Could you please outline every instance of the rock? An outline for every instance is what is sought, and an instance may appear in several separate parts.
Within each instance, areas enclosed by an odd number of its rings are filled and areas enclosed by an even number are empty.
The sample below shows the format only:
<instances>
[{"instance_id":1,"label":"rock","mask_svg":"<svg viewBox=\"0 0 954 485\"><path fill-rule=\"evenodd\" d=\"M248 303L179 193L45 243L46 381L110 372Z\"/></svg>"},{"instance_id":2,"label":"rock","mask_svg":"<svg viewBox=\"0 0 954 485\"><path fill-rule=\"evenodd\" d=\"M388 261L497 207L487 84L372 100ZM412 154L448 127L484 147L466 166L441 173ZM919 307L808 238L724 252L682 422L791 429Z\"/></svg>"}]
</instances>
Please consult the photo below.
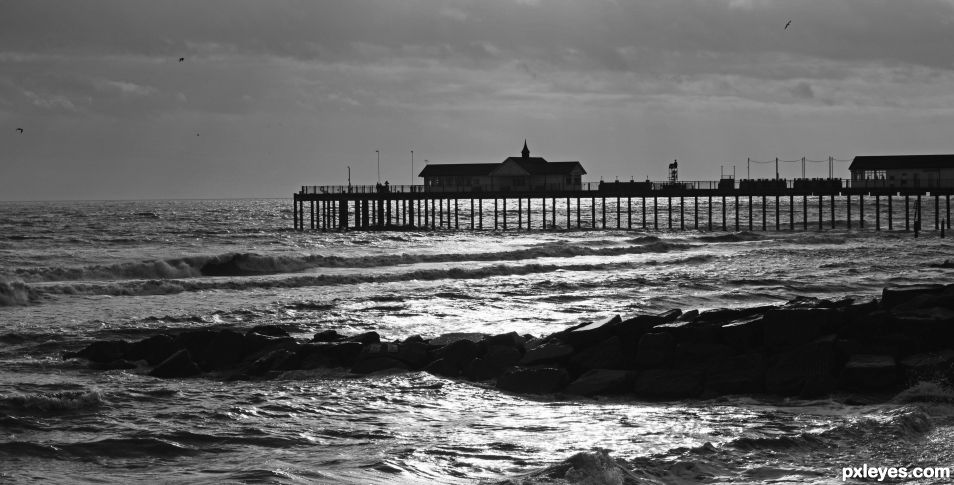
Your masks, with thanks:
<instances>
[{"instance_id":1,"label":"rock","mask_svg":"<svg viewBox=\"0 0 954 485\"><path fill-rule=\"evenodd\" d=\"M202 329L200 330L194 330L181 333L175 336L175 344L177 348L183 348L189 351L191 356L198 356L203 353L217 333L211 330Z\"/></svg>"},{"instance_id":2,"label":"rock","mask_svg":"<svg viewBox=\"0 0 954 485\"><path fill-rule=\"evenodd\" d=\"M894 357L889 355L853 355L849 361L842 370L839 381L841 388L849 391L864 392L873 392L890 390L896 387L898 382L898 370Z\"/></svg>"},{"instance_id":3,"label":"rock","mask_svg":"<svg viewBox=\"0 0 954 485\"><path fill-rule=\"evenodd\" d=\"M766 369L765 387L767 392L780 395L812 397L831 392L835 384L833 367L834 353L834 340L824 340L803 345L775 356Z\"/></svg>"},{"instance_id":4,"label":"rock","mask_svg":"<svg viewBox=\"0 0 954 485\"><path fill-rule=\"evenodd\" d=\"M557 392L565 386L568 380L568 375L565 369L553 367L513 367L497 378L497 387L503 390L520 393L541 394Z\"/></svg>"},{"instance_id":5,"label":"rock","mask_svg":"<svg viewBox=\"0 0 954 485\"><path fill-rule=\"evenodd\" d=\"M166 359L179 349L174 338L170 335L160 334L133 343L125 354L124 359L132 361L144 360L150 365L154 366Z\"/></svg>"},{"instance_id":6,"label":"rock","mask_svg":"<svg viewBox=\"0 0 954 485\"><path fill-rule=\"evenodd\" d=\"M434 375L451 378L459 376L461 372L460 368L456 363L450 362L442 358L430 362L424 369L424 371Z\"/></svg>"},{"instance_id":7,"label":"rock","mask_svg":"<svg viewBox=\"0 0 954 485\"><path fill-rule=\"evenodd\" d=\"M764 341L763 332L762 321L761 317L749 317L749 318L725 324L719 328L719 340L725 344L730 346L738 351L743 352L756 348L760 343Z\"/></svg>"},{"instance_id":8,"label":"rock","mask_svg":"<svg viewBox=\"0 0 954 485\"><path fill-rule=\"evenodd\" d=\"M765 371L764 357L760 354L747 354L730 357L712 367L712 371L708 374L703 395L708 397L732 394L744 394L748 395L760 393L764 391Z\"/></svg>"},{"instance_id":9,"label":"rock","mask_svg":"<svg viewBox=\"0 0 954 485\"><path fill-rule=\"evenodd\" d=\"M674 365L677 367L710 367L720 363L732 356L736 352L731 347L721 344L689 341L680 343L675 346L674 355Z\"/></svg>"},{"instance_id":10,"label":"rock","mask_svg":"<svg viewBox=\"0 0 954 485\"><path fill-rule=\"evenodd\" d=\"M290 337L289 333L282 327L278 325L259 325L252 328L247 332L255 333L272 337Z\"/></svg>"},{"instance_id":11,"label":"rock","mask_svg":"<svg viewBox=\"0 0 954 485\"><path fill-rule=\"evenodd\" d=\"M695 321L698 317L700 313L699 311L694 309L687 312L682 313L677 319L677 321Z\"/></svg>"},{"instance_id":12,"label":"rock","mask_svg":"<svg viewBox=\"0 0 954 485\"><path fill-rule=\"evenodd\" d=\"M581 395L585 396L614 394L626 392L632 387L632 372L622 370L600 369L591 369L569 384L564 391L569 394Z\"/></svg>"},{"instance_id":13,"label":"rock","mask_svg":"<svg viewBox=\"0 0 954 485\"><path fill-rule=\"evenodd\" d=\"M446 362L455 366L459 369L461 369L478 355L478 344L472 340L462 339L446 345L436 350L434 354L436 358L445 360Z\"/></svg>"},{"instance_id":14,"label":"rock","mask_svg":"<svg viewBox=\"0 0 954 485\"><path fill-rule=\"evenodd\" d=\"M312 343L301 345L298 350L301 368L307 370L322 367L328 368L341 367L349 367L353 366L362 350L363 345L357 342L343 342L339 343Z\"/></svg>"},{"instance_id":15,"label":"rock","mask_svg":"<svg viewBox=\"0 0 954 485\"><path fill-rule=\"evenodd\" d=\"M674 339L679 342L697 342L714 343L718 341L719 335L719 326L709 323L702 322L698 323L691 321L676 321L674 322L658 325L653 328L653 333L664 332L673 335Z\"/></svg>"},{"instance_id":16,"label":"rock","mask_svg":"<svg viewBox=\"0 0 954 485\"><path fill-rule=\"evenodd\" d=\"M756 316L760 316L769 310L777 308L773 306L756 306L758 307L738 308L729 309L725 308L714 309L701 312L695 321L700 322L711 322L721 324L734 321L747 320Z\"/></svg>"},{"instance_id":17,"label":"rock","mask_svg":"<svg viewBox=\"0 0 954 485\"><path fill-rule=\"evenodd\" d=\"M223 370L233 366L240 362L245 355L246 344L246 340L244 335L231 330L221 330L215 334L202 354L196 356L201 366L208 370Z\"/></svg>"},{"instance_id":18,"label":"rock","mask_svg":"<svg viewBox=\"0 0 954 485\"><path fill-rule=\"evenodd\" d=\"M246 355L258 353L265 350L281 348L293 348L297 343L293 337L278 337L270 336L253 332L249 332L244 335L244 352Z\"/></svg>"},{"instance_id":19,"label":"rock","mask_svg":"<svg viewBox=\"0 0 954 485\"><path fill-rule=\"evenodd\" d=\"M312 341L315 342L335 342L344 339L345 337L334 330L329 329L318 332L314 335Z\"/></svg>"},{"instance_id":20,"label":"rock","mask_svg":"<svg viewBox=\"0 0 954 485\"><path fill-rule=\"evenodd\" d=\"M482 340L487 346L496 345L500 345L512 347L522 347L528 339L514 332L510 332L508 333L495 335L486 337Z\"/></svg>"},{"instance_id":21,"label":"rock","mask_svg":"<svg viewBox=\"0 0 954 485\"><path fill-rule=\"evenodd\" d=\"M805 344L813 340L822 334L823 325L827 322L828 316L833 311L825 309L797 308L793 309L776 309L767 311L762 318L762 325L765 345L770 348L792 347Z\"/></svg>"},{"instance_id":22,"label":"rock","mask_svg":"<svg viewBox=\"0 0 954 485\"><path fill-rule=\"evenodd\" d=\"M659 367L668 363L673 353L675 344L675 340L671 334L667 333L647 333L640 338L635 357L635 362L638 367L645 368Z\"/></svg>"},{"instance_id":23,"label":"rock","mask_svg":"<svg viewBox=\"0 0 954 485\"><path fill-rule=\"evenodd\" d=\"M245 370L246 373L252 375L262 375L271 371L284 371L300 369L300 361L297 352L287 349L275 349L268 352L253 361Z\"/></svg>"},{"instance_id":24,"label":"rock","mask_svg":"<svg viewBox=\"0 0 954 485\"><path fill-rule=\"evenodd\" d=\"M570 363L574 368L585 369L621 369L627 367L627 359L623 352L622 342L619 337L614 336L595 345L589 347L571 357Z\"/></svg>"},{"instance_id":25,"label":"rock","mask_svg":"<svg viewBox=\"0 0 954 485\"><path fill-rule=\"evenodd\" d=\"M702 393L705 381L704 374L701 370L689 369L654 369L639 372L635 379L634 391L638 397L661 399L672 399L697 397Z\"/></svg>"},{"instance_id":26,"label":"rock","mask_svg":"<svg viewBox=\"0 0 954 485\"><path fill-rule=\"evenodd\" d=\"M82 358L93 362L102 363L106 363L122 359L132 346L129 342L122 340L115 340L111 341L95 341L79 351L72 353L67 352L63 354L63 359L76 358Z\"/></svg>"},{"instance_id":27,"label":"rock","mask_svg":"<svg viewBox=\"0 0 954 485\"><path fill-rule=\"evenodd\" d=\"M558 335L560 339L577 349L581 349L593 344L604 340L613 334L622 321L619 314L589 323L585 323L569 329Z\"/></svg>"},{"instance_id":28,"label":"rock","mask_svg":"<svg viewBox=\"0 0 954 485\"><path fill-rule=\"evenodd\" d=\"M406 363L411 370L421 370L430 360L429 346L422 342L411 341L402 343L397 345L398 350L396 358Z\"/></svg>"},{"instance_id":29,"label":"rock","mask_svg":"<svg viewBox=\"0 0 954 485\"><path fill-rule=\"evenodd\" d=\"M381 343L379 333L372 331L360 334L346 337L346 341L359 342L366 345L373 344L377 344Z\"/></svg>"},{"instance_id":30,"label":"rock","mask_svg":"<svg viewBox=\"0 0 954 485\"><path fill-rule=\"evenodd\" d=\"M453 333L444 334L434 338L429 341L430 345L442 346L464 339L478 342L489 336L485 333L463 332L455 332Z\"/></svg>"},{"instance_id":31,"label":"rock","mask_svg":"<svg viewBox=\"0 0 954 485\"><path fill-rule=\"evenodd\" d=\"M520 362L521 365L531 365L540 363L557 361L568 357L574 353L574 349L572 346L553 341L527 350Z\"/></svg>"},{"instance_id":32,"label":"rock","mask_svg":"<svg viewBox=\"0 0 954 485\"><path fill-rule=\"evenodd\" d=\"M367 374L392 369L405 371L409 370L408 365L404 362L395 358L387 356L378 356L371 358L361 359L352 367L351 372L358 374Z\"/></svg>"},{"instance_id":33,"label":"rock","mask_svg":"<svg viewBox=\"0 0 954 485\"><path fill-rule=\"evenodd\" d=\"M481 357L477 357L469 362L463 369L463 374L466 379L473 381L483 381L496 378L502 374L506 369L498 366Z\"/></svg>"},{"instance_id":34,"label":"rock","mask_svg":"<svg viewBox=\"0 0 954 485\"><path fill-rule=\"evenodd\" d=\"M899 333L915 337L921 344L921 350L938 350L949 347L950 343L954 338L954 310L941 307L931 307L899 312L895 311L889 320L887 333Z\"/></svg>"},{"instance_id":35,"label":"rock","mask_svg":"<svg viewBox=\"0 0 954 485\"><path fill-rule=\"evenodd\" d=\"M481 359L495 370L497 376L506 369L519 363L522 357L522 355L519 350L513 347L504 345L489 345L486 350Z\"/></svg>"},{"instance_id":36,"label":"rock","mask_svg":"<svg viewBox=\"0 0 954 485\"><path fill-rule=\"evenodd\" d=\"M941 292L945 289L943 285L912 285L908 286L902 286L886 287L883 289L881 303L883 308L889 309L923 295L933 295Z\"/></svg>"},{"instance_id":37,"label":"rock","mask_svg":"<svg viewBox=\"0 0 954 485\"><path fill-rule=\"evenodd\" d=\"M198 366L193 360L189 351L184 349L178 351L159 364L148 375L161 378L176 378L189 377L197 375L201 372Z\"/></svg>"},{"instance_id":38,"label":"rock","mask_svg":"<svg viewBox=\"0 0 954 485\"><path fill-rule=\"evenodd\" d=\"M947 349L942 351L912 355L900 361L900 365L904 375L906 384L911 385L921 381L930 382L940 382L950 376L954 373L954 350Z\"/></svg>"},{"instance_id":39,"label":"rock","mask_svg":"<svg viewBox=\"0 0 954 485\"><path fill-rule=\"evenodd\" d=\"M97 370L110 370L129 369L133 369L137 367L136 363L125 359L121 359L105 363L93 362L89 365L89 368Z\"/></svg>"}]
</instances>

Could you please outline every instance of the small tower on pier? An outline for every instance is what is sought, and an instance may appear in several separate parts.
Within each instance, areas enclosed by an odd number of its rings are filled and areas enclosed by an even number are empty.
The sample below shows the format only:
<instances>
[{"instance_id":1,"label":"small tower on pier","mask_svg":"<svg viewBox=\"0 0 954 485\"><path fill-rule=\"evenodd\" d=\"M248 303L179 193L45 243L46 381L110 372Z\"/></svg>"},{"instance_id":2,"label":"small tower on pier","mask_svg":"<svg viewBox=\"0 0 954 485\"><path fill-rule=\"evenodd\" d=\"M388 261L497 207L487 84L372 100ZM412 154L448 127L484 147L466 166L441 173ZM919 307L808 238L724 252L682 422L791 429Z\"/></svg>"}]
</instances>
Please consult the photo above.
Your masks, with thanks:
<instances>
[{"instance_id":1,"label":"small tower on pier","mask_svg":"<svg viewBox=\"0 0 954 485\"><path fill-rule=\"evenodd\" d=\"M529 147L528 149L526 138L525 141L524 146L521 152L522 156L523 157L521 158L528 159L530 154Z\"/></svg>"},{"instance_id":2,"label":"small tower on pier","mask_svg":"<svg viewBox=\"0 0 954 485\"><path fill-rule=\"evenodd\" d=\"M674 183L678 181L678 164L677 160L673 160L675 161L668 166L669 170L669 179L670 183Z\"/></svg>"}]
</instances>

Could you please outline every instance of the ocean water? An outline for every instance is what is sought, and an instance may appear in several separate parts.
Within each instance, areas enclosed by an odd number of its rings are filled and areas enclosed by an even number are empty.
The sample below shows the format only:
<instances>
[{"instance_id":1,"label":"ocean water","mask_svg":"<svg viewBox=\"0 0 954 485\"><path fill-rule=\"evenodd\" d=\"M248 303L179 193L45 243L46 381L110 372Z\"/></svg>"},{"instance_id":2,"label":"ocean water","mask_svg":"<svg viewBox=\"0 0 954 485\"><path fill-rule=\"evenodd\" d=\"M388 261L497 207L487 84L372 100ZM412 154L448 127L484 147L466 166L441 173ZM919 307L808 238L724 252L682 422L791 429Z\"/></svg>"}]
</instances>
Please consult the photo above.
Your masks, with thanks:
<instances>
[{"instance_id":1,"label":"ocean water","mask_svg":"<svg viewBox=\"0 0 954 485\"><path fill-rule=\"evenodd\" d=\"M933 266L951 255L952 244L931 229L915 239L911 233L875 229L874 203L866 199L866 228L848 227L842 198L832 230L826 201L823 230L818 230L817 207L810 207L809 231L774 231L774 205L767 209L767 232L761 231L761 206L755 207L753 231L748 230L748 206L741 207L742 231L733 231L734 207L727 207L730 231L694 231L693 206L673 210L673 230L669 230L668 207L661 208L660 231L616 229L615 204L607 208L607 230L516 231L515 203L509 206L508 232L419 230L331 233L293 231L289 200L220 200L0 203L0 483L69 482L465 483L502 481L552 484L547 471L572 469L558 483L840 483L845 466L954 466L954 394L941 383L923 382L885 400L846 395L811 401L754 396L669 402L505 394L491 387L416 373L389 373L358 377L341 370L294 371L267 382L223 382L215 379L159 380L136 370L97 371L59 355L98 339L138 339L160 331L209 327L244 329L261 324L280 324L302 339L326 328L349 334L373 330L390 339L458 332L545 334L608 315L783 303L797 296L873 298L885 285L951 281L951 270ZM893 228L904 227L904 199L894 199ZM933 202L924 201L925 229L933 228ZM641 227L642 215L634 202L633 227ZM715 228L721 227L721 206L714 206ZM788 206L782 205L782 229L788 228ZM558 206L557 223L565 226L565 208ZM708 207L702 204L700 228L705 228ZM886 203L882 200L881 226L887 227ZM491 212L484 215L484 228L492 224Z\"/></svg>"}]
</instances>

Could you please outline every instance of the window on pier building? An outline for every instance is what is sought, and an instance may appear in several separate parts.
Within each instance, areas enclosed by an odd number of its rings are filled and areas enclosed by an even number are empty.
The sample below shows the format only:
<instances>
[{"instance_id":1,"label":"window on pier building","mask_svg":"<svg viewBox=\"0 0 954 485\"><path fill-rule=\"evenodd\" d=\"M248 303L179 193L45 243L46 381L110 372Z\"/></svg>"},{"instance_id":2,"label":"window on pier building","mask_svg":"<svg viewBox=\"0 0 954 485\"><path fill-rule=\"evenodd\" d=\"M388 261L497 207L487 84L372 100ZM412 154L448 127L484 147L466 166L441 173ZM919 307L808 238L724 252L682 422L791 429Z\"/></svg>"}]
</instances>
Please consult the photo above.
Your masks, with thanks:
<instances>
[{"instance_id":1,"label":"window on pier building","mask_svg":"<svg viewBox=\"0 0 954 485\"><path fill-rule=\"evenodd\" d=\"M862 177L864 179L886 179L886 170L864 170Z\"/></svg>"}]
</instances>

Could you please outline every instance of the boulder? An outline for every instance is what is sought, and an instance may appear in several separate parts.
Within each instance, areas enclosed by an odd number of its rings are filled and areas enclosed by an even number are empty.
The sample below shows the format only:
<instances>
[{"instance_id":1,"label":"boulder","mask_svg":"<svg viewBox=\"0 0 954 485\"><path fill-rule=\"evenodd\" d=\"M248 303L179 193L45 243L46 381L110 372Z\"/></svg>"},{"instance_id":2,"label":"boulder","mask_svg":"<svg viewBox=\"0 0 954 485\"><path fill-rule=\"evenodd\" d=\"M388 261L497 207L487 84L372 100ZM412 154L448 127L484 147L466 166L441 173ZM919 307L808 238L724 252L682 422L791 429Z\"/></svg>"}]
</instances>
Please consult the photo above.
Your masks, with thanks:
<instances>
[{"instance_id":1,"label":"boulder","mask_svg":"<svg viewBox=\"0 0 954 485\"><path fill-rule=\"evenodd\" d=\"M543 394L557 392L565 386L568 380L568 374L565 369L554 367L514 367L500 375L497 380L497 387L503 390L520 393Z\"/></svg>"},{"instance_id":2,"label":"boulder","mask_svg":"<svg viewBox=\"0 0 954 485\"><path fill-rule=\"evenodd\" d=\"M931 307L905 311L894 311L890 320L888 333L900 333L915 337L921 343L920 348L924 350L938 350L949 347L950 343L954 338L954 310L941 307Z\"/></svg>"},{"instance_id":3,"label":"boulder","mask_svg":"<svg viewBox=\"0 0 954 485\"><path fill-rule=\"evenodd\" d=\"M429 363L424 369L424 371L434 375L451 378L459 376L461 372L460 368L456 363L450 362L442 358L439 358Z\"/></svg>"},{"instance_id":4,"label":"boulder","mask_svg":"<svg viewBox=\"0 0 954 485\"><path fill-rule=\"evenodd\" d=\"M255 333L272 337L290 337L289 333L281 326L277 325L258 325L251 328L248 332Z\"/></svg>"},{"instance_id":5,"label":"boulder","mask_svg":"<svg viewBox=\"0 0 954 485\"><path fill-rule=\"evenodd\" d=\"M297 352L289 349L274 349L257 358L249 365L244 369L247 374L252 375L262 375L271 371L284 371L300 369L300 360Z\"/></svg>"},{"instance_id":6,"label":"boulder","mask_svg":"<svg viewBox=\"0 0 954 485\"><path fill-rule=\"evenodd\" d=\"M765 346L772 348L794 347L808 343L820 336L832 310L826 309L802 308L776 309L767 311L762 318L763 338Z\"/></svg>"},{"instance_id":7,"label":"boulder","mask_svg":"<svg viewBox=\"0 0 954 485\"><path fill-rule=\"evenodd\" d=\"M899 375L895 358L889 355L853 355L841 372L839 383L841 388L849 391L862 392L874 392L891 390L897 387Z\"/></svg>"},{"instance_id":8,"label":"boulder","mask_svg":"<svg viewBox=\"0 0 954 485\"><path fill-rule=\"evenodd\" d=\"M765 386L767 392L780 395L812 397L821 395L831 392L834 386L834 341L830 338L825 340L809 343L774 356L766 369Z\"/></svg>"},{"instance_id":9,"label":"boulder","mask_svg":"<svg viewBox=\"0 0 954 485\"><path fill-rule=\"evenodd\" d=\"M63 359L76 358L82 358L93 362L102 363L106 363L118 360L123 358L132 346L130 343L124 340L113 340L111 341L95 341L79 351L71 353L67 352L63 354Z\"/></svg>"},{"instance_id":10,"label":"boulder","mask_svg":"<svg viewBox=\"0 0 954 485\"><path fill-rule=\"evenodd\" d=\"M195 357L199 362L202 367L208 370L223 370L233 366L242 360L245 355L246 343L244 335L231 330L222 330L216 333L202 353Z\"/></svg>"},{"instance_id":11,"label":"boulder","mask_svg":"<svg viewBox=\"0 0 954 485\"><path fill-rule=\"evenodd\" d=\"M554 341L536 347L528 349L520 361L520 365L532 365L540 363L559 361L568 357L574 353L574 349L572 346Z\"/></svg>"},{"instance_id":12,"label":"boulder","mask_svg":"<svg viewBox=\"0 0 954 485\"><path fill-rule=\"evenodd\" d=\"M721 308L704 311L699 314L695 321L700 322L708 322L720 324L735 321L746 320L756 316L760 316L769 310L777 308L774 306L755 306L757 307L737 308Z\"/></svg>"},{"instance_id":13,"label":"boulder","mask_svg":"<svg viewBox=\"0 0 954 485\"><path fill-rule=\"evenodd\" d=\"M575 348L580 349L604 340L614 334L616 327L622 323L622 318L618 315L614 315L596 321L579 325L566 330L559 335L560 339L569 344Z\"/></svg>"},{"instance_id":14,"label":"boulder","mask_svg":"<svg viewBox=\"0 0 954 485\"><path fill-rule=\"evenodd\" d=\"M478 344L472 340L462 339L445 345L434 352L434 356L439 359L442 359L449 364L455 365L458 369L462 369L463 367L477 356L478 350Z\"/></svg>"},{"instance_id":15,"label":"boulder","mask_svg":"<svg viewBox=\"0 0 954 485\"><path fill-rule=\"evenodd\" d=\"M463 376L467 379L473 381L484 381L496 378L502 374L508 368L503 368L494 364L486 359L481 357L477 357L469 362L463 369Z\"/></svg>"},{"instance_id":16,"label":"boulder","mask_svg":"<svg viewBox=\"0 0 954 485\"><path fill-rule=\"evenodd\" d=\"M571 357L569 361L572 367L579 369L621 369L627 367L627 361L626 356L623 351L622 342L619 337L614 336L601 342L591 346L577 353Z\"/></svg>"},{"instance_id":17,"label":"boulder","mask_svg":"<svg viewBox=\"0 0 954 485\"><path fill-rule=\"evenodd\" d=\"M734 349L728 346L723 344L688 341L679 343L675 346L674 355L674 366L679 367L704 367L709 368L722 362L735 354Z\"/></svg>"},{"instance_id":18,"label":"boulder","mask_svg":"<svg viewBox=\"0 0 954 485\"><path fill-rule=\"evenodd\" d=\"M881 301L882 307L889 310L899 305L907 302L921 296L930 295L934 295L942 292L946 288L942 285L935 285L915 285L886 287L883 289Z\"/></svg>"},{"instance_id":19,"label":"boulder","mask_svg":"<svg viewBox=\"0 0 954 485\"><path fill-rule=\"evenodd\" d=\"M749 318L724 324L719 329L719 340L723 343L730 346L738 351L743 352L748 351L759 346L763 341L763 330L761 317L749 317Z\"/></svg>"},{"instance_id":20,"label":"boulder","mask_svg":"<svg viewBox=\"0 0 954 485\"><path fill-rule=\"evenodd\" d=\"M346 338L335 330L329 329L327 330L320 331L313 335L312 342L335 342Z\"/></svg>"},{"instance_id":21,"label":"boulder","mask_svg":"<svg viewBox=\"0 0 954 485\"><path fill-rule=\"evenodd\" d=\"M760 354L753 353L729 357L712 368L706 379L705 388L703 396L708 397L732 394L743 394L750 395L763 392L765 379L765 368L764 357Z\"/></svg>"},{"instance_id":22,"label":"boulder","mask_svg":"<svg viewBox=\"0 0 954 485\"><path fill-rule=\"evenodd\" d=\"M216 331L204 329L196 330L183 332L175 336L175 344L177 348L183 348L189 351L191 356L200 356L205 351L209 344L216 335Z\"/></svg>"},{"instance_id":23,"label":"boulder","mask_svg":"<svg viewBox=\"0 0 954 485\"><path fill-rule=\"evenodd\" d=\"M662 366L669 362L674 351L675 340L671 334L667 333L647 333L640 338L635 356L635 362L638 367L645 368L650 368Z\"/></svg>"},{"instance_id":24,"label":"boulder","mask_svg":"<svg viewBox=\"0 0 954 485\"><path fill-rule=\"evenodd\" d=\"M378 344L381 342L380 338L379 333L372 331L346 337L346 341L359 342L366 345L373 344Z\"/></svg>"},{"instance_id":25,"label":"boulder","mask_svg":"<svg viewBox=\"0 0 954 485\"><path fill-rule=\"evenodd\" d=\"M291 337L278 337L270 336L253 332L249 332L244 335L244 353L247 355L256 353L271 349L282 348L290 348L295 346L297 342Z\"/></svg>"},{"instance_id":26,"label":"boulder","mask_svg":"<svg viewBox=\"0 0 954 485\"><path fill-rule=\"evenodd\" d=\"M298 349L300 363L300 367L307 370L322 367L328 368L341 367L351 367L356 361L364 346L357 342L342 342L340 343L310 343L301 345Z\"/></svg>"},{"instance_id":27,"label":"boulder","mask_svg":"<svg viewBox=\"0 0 954 485\"><path fill-rule=\"evenodd\" d=\"M494 368L497 374L510 367L518 364L522 358L522 355L518 349L510 346L502 345L489 345L481 357L483 361Z\"/></svg>"},{"instance_id":28,"label":"boulder","mask_svg":"<svg viewBox=\"0 0 954 485\"><path fill-rule=\"evenodd\" d=\"M395 358L387 356L377 356L377 357L362 359L355 363L351 370L352 373L361 374L367 374L387 370L400 370L404 371L409 370L408 365L404 362Z\"/></svg>"},{"instance_id":29,"label":"boulder","mask_svg":"<svg viewBox=\"0 0 954 485\"><path fill-rule=\"evenodd\" d=\"M129 369L133 369L137 367L136 363L125 359L121 359L105 363L93 362L90 363L89 368L97 370L110 370Z\"/></svg>"},{"instance_id":30,"label":"boulder","mask_svg":"<svg viewBox=\"0 0 954 485\"><path fill-rule=\"evenodd\" d=\"M676 321L670 323L662 324L655 326L652 330L654 333L663 332L672 334L675 340L681 342L697 342L714 343L718 341L719 335L719 326L717 325L705 322L683 321Z\"/></svg>"},{"instance_id":31,"label":"boulder","mask_svg":"<svg viewBox=\"0 0 954 485\"><path fill-rule=\"evenodd\" d=\"M132 343L128 350L124 356L125 360L133 361L144 360L150 365L154 366L166 359L179 349L176 345L175 339L171 335L160 334Z\"/></svg>"},{"instance_id":32,"label":"boulder","mask_svg":"<svg viewBox=\"0 0 954 485\"><path fill-rule=\"evenodd\" d=\"M942 351L912 355L900 361L900 366L903 372L906 385L911 385L923 381L941 382L946 379L954 373L954 350L947 349Z\"/></svg>"},{"instance_id":33,"label":"boulder","mask_svg":"<svg viewBox=\"0 0 954 485\"><path fill-rule=\"evenodd\" d=\"M195 376L201 372L198 365L194 362L189 351L185 349L182 349L173 354L158 365L149 373L150 376L162 378L178 378Z\"/></svg>"},{"instance_id":34,"label":"boulder","mask_svg":"<svg viewBox=\"0 0 954 485\"><path fill-rule=\"evenodd\" d=\"M697 397L702 393L705 381L705 376L703 371L696 369L652 369L639 372L635 379L634 391L638 397L657 399L676 399Z\"/></svg>"},{"instance_id":35,"label":"boulder","mask_svg":"<svg viewBox=\"0 0 954 485\"><path fill-rule=\"evenodd\" d=\"M429 344L437 346L443 346L462 339L471 340L475 342L478 342L489 336L485 333L465 332L451 332L453 333L444 334L434 338L430 339Z\"/></svg>"},{"instance_id":36,"label":"boulder","mask_svg":"<svg viewBox=\"0 0 954 485\"><path fill-rule=\"evenodd\" d=\"M496 345L500 345L512 347L522 347L528 339L514 332L510 332L508 333L488 336L482 340L487 346Z\"/></svg>"},{"instance_id":37,"label":"boulder","mask_svg":"<svg viewBox=\"0 0 954 485\"><path fill-rule=\"evenodd\" d=\"M586 372L567 386L564 392L571 394L586 396L614 394L628 392L632 386L632 373L624 370L600 369L593 369Z\"/></svg>"},{"instance_id":38,"label":"boulder","mask_svg":"<svg viewBox=\"0 0 954 485\"><path fill-rule=\"evenodd\" d=\"M407 341L397 345L398 349L396 358L406 363L411 370L421 370L430 360L429 346L422 342L413 341L407 342Z\"/></svg>"}]
</instances>

